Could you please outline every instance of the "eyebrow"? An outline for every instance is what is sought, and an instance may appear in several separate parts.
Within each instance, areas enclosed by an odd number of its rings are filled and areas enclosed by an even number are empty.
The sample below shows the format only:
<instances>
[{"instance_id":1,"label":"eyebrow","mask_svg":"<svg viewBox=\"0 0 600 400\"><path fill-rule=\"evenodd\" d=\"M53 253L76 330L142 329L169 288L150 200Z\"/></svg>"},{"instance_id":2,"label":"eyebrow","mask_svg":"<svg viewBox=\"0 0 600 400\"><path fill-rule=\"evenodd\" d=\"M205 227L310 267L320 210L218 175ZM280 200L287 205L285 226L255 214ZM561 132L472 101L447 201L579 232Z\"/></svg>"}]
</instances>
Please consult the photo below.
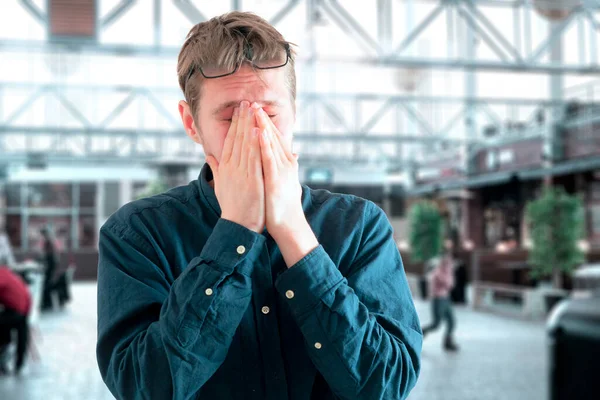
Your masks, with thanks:
<instances>
[{"instance_id":1,"label":"eyebrow","mask_svg":"<svg viewBox=\"0 0 600 400\"><path fill-rule=\"evenodd\" d=\"M240 101L235 100L237 101L229 101L221 104L213 110L213 115L216 115L229 108L239 106L240 102ZM261 107L277 107L281 106L281 102L276 100L272 100L274 101L258 101L257 103L261 104Z\"/></svg>"}]
</instances>

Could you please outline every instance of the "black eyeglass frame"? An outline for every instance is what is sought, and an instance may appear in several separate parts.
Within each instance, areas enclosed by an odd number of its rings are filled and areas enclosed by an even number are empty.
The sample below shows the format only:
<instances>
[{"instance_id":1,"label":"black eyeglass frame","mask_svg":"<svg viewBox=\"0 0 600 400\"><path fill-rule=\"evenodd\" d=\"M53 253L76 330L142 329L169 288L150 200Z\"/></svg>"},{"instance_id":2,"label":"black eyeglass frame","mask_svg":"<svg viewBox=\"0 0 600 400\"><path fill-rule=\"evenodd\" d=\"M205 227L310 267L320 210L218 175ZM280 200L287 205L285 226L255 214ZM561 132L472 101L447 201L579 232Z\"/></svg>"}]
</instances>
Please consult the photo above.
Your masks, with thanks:
<instances>
[{"instance_id":1,"label":"black eyeglass frame","mask_svg":"<svg viewBox=\"0 0 600 400\"><path fill-rule=\"evenodd\" d=\"M253 56L251 47L247 46L245 48L245 60L243 60L236 65L233 71L227 73L214 76L207 76L202 69L202 67L197 65L193 65L190 69L185 81L185 86L189 80L195 72L197 70L199 70L205 79L215 79L235 74L238 70L243 61L247 61L256 69L264 70L280 68L285 67L289 62L291 55L291 48L289 43L285 43L284 48L286 52L286 59L284 63L280 65L268 67L261 67L255 64L252 60L252 56Z\"/></svg>"}]
</instances>

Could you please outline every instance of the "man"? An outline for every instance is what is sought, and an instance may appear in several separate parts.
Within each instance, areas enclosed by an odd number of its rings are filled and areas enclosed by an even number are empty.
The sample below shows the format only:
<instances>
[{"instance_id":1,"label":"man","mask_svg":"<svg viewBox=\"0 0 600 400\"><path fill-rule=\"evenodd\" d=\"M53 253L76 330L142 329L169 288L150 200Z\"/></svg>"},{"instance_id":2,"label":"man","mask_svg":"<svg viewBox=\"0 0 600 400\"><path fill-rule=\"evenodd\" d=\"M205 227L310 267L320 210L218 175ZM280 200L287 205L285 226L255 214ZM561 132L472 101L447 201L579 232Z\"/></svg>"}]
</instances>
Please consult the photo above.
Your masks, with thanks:
<instances>
[{"instance_id":1,"label":"man","mask_svg":"<svg viewBox=\"0 0 600 400\"><path fill-rule=\"evenodd\" d=\"M291 153L292 128L295 120L295 87L294 54L290 46L270 24L253 14L234 12L194 26L181 50L178 65L179 82L187 101L178 104L186 134L203 147L208 159L197 180L161 195L132 202L113 215L101 229L99 249L97 357L102 377L116 398L125 399L334 399L403 399L409 394L419 374L422 334L391 227L384 213L372 203L355 197L312 190L299 184L297 157Z\"/></svg>"},{"instance_id":2,"label":"man","mask_svg":"<svg viewBox=\"0 0 600 400\"><path fill-rule=\"evenodd\" d=\"M20 277L14 273L6 265L0 265L0 360L3 359L2 355L11 341L11 334L13 330L17 330L17 348L15 368L14 371L18 374L23 367L29 338L29 330L27 318L31 308L31 296L27 287ZM6 371L5 366L0 364L0 371Z\"/></svg>"},{"instance_id":3,"label":"man","mask_svg":"<svg viewBox=\"0 0 600 400\"><path fill-rule=\"evenodd\" d=\"M54 238L49 228L45 227L40 230L42 238L42 252L41 257L45 267L45 272L43 286L42 306L41 304L42 310L49 310L53 308L53 302L52 297L54 277L58 266L58 256Z\"/></svg>"},{"instance_id":4,"label":"man","mask_svg":"<svg viewBox=\"0 0 600 400\"><path fill-rule=\"evenodd\" d=\"M448 351L457 351L458 347L454 341L453 336L455 321L450 293L454 286L454 270L453 265L454 263L451 250L447 249L445 254L441 257L437 265L430 275L430 291L432 300L431 307L433 319L431 324L422 328L423 336L438 329L442 319L446 320L447 325L443 343L443 348Z\"/></svg>"}]
</instances>

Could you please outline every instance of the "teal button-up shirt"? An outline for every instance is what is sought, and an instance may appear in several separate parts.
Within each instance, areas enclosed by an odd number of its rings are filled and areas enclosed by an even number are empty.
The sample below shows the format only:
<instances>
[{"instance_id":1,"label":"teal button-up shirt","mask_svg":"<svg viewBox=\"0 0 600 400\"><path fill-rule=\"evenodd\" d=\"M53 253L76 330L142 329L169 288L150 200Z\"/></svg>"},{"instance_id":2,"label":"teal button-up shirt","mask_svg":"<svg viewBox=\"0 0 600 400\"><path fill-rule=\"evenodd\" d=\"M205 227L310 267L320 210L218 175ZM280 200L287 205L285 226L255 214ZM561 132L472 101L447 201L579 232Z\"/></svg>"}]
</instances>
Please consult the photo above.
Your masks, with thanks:
<instances>
[{"instance_id":1,"label":"teal button-up shirt","mask_svg":"<svg viewBox=\"0 0 600 400\"><path fill-rule=\"evenodd\" d=\"M130 203L120 209L101 228L99 245L97 358L101 374L107 386L118 399L295 399L404 399L415 385L419 373L422 335L400 256L393 238L392 229L383 211L368 200L303 187L302 204L308 221L321 245L288 270L276 243L267 232L259 234L220 217L220 209L214 192L208 182L213 177L206 164L198 180L160 195Z\"/></svg>"}]
</instances>

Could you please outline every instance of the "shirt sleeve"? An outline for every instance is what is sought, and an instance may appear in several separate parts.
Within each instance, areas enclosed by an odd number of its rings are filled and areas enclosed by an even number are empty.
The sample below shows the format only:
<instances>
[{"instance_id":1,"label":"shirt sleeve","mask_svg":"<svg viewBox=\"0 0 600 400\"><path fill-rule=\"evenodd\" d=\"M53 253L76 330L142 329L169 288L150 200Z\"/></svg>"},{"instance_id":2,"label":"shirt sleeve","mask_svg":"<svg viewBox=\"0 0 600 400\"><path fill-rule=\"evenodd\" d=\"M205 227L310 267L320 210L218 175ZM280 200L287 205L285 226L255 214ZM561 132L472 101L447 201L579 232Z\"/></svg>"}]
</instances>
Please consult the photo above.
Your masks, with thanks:
<instances>
[{"instance_id":1,"label":"shirt sleeve","mask_svg":"<svg viewBox=\"0 0 600 400\"><path fill-rule=\"evenodd\" d=\"M232 339L251 298L252 291L250 277L255 262L264 244L264 237L230 221L220 219L198 257L194 258L174 282L169 282L158 261L157 252L144 237L125 225L104 226L100 232L98 286L98 328L97 359L102 377L114 396L119 399L191 399L224 361Z\"/></svg>"},{"instance_id":2,"label":"shirt sleeve","mask_svg":"<svg viewBox=\"0 0 600 400\"><path fill-rule=\"evenodd\" d=\"M371 209L365 223L363 237L356 257L346 278L342 275L321 245L295 265L280 275L276 284L278 291L285 297L304 336L309 354L315 365L336 395L343 399L405 399L415 385L420 369L420 355L422 343L422 333L398 249L393 238L392 229L384 213L370 202Z\"/></svg>"}]
</instances>

